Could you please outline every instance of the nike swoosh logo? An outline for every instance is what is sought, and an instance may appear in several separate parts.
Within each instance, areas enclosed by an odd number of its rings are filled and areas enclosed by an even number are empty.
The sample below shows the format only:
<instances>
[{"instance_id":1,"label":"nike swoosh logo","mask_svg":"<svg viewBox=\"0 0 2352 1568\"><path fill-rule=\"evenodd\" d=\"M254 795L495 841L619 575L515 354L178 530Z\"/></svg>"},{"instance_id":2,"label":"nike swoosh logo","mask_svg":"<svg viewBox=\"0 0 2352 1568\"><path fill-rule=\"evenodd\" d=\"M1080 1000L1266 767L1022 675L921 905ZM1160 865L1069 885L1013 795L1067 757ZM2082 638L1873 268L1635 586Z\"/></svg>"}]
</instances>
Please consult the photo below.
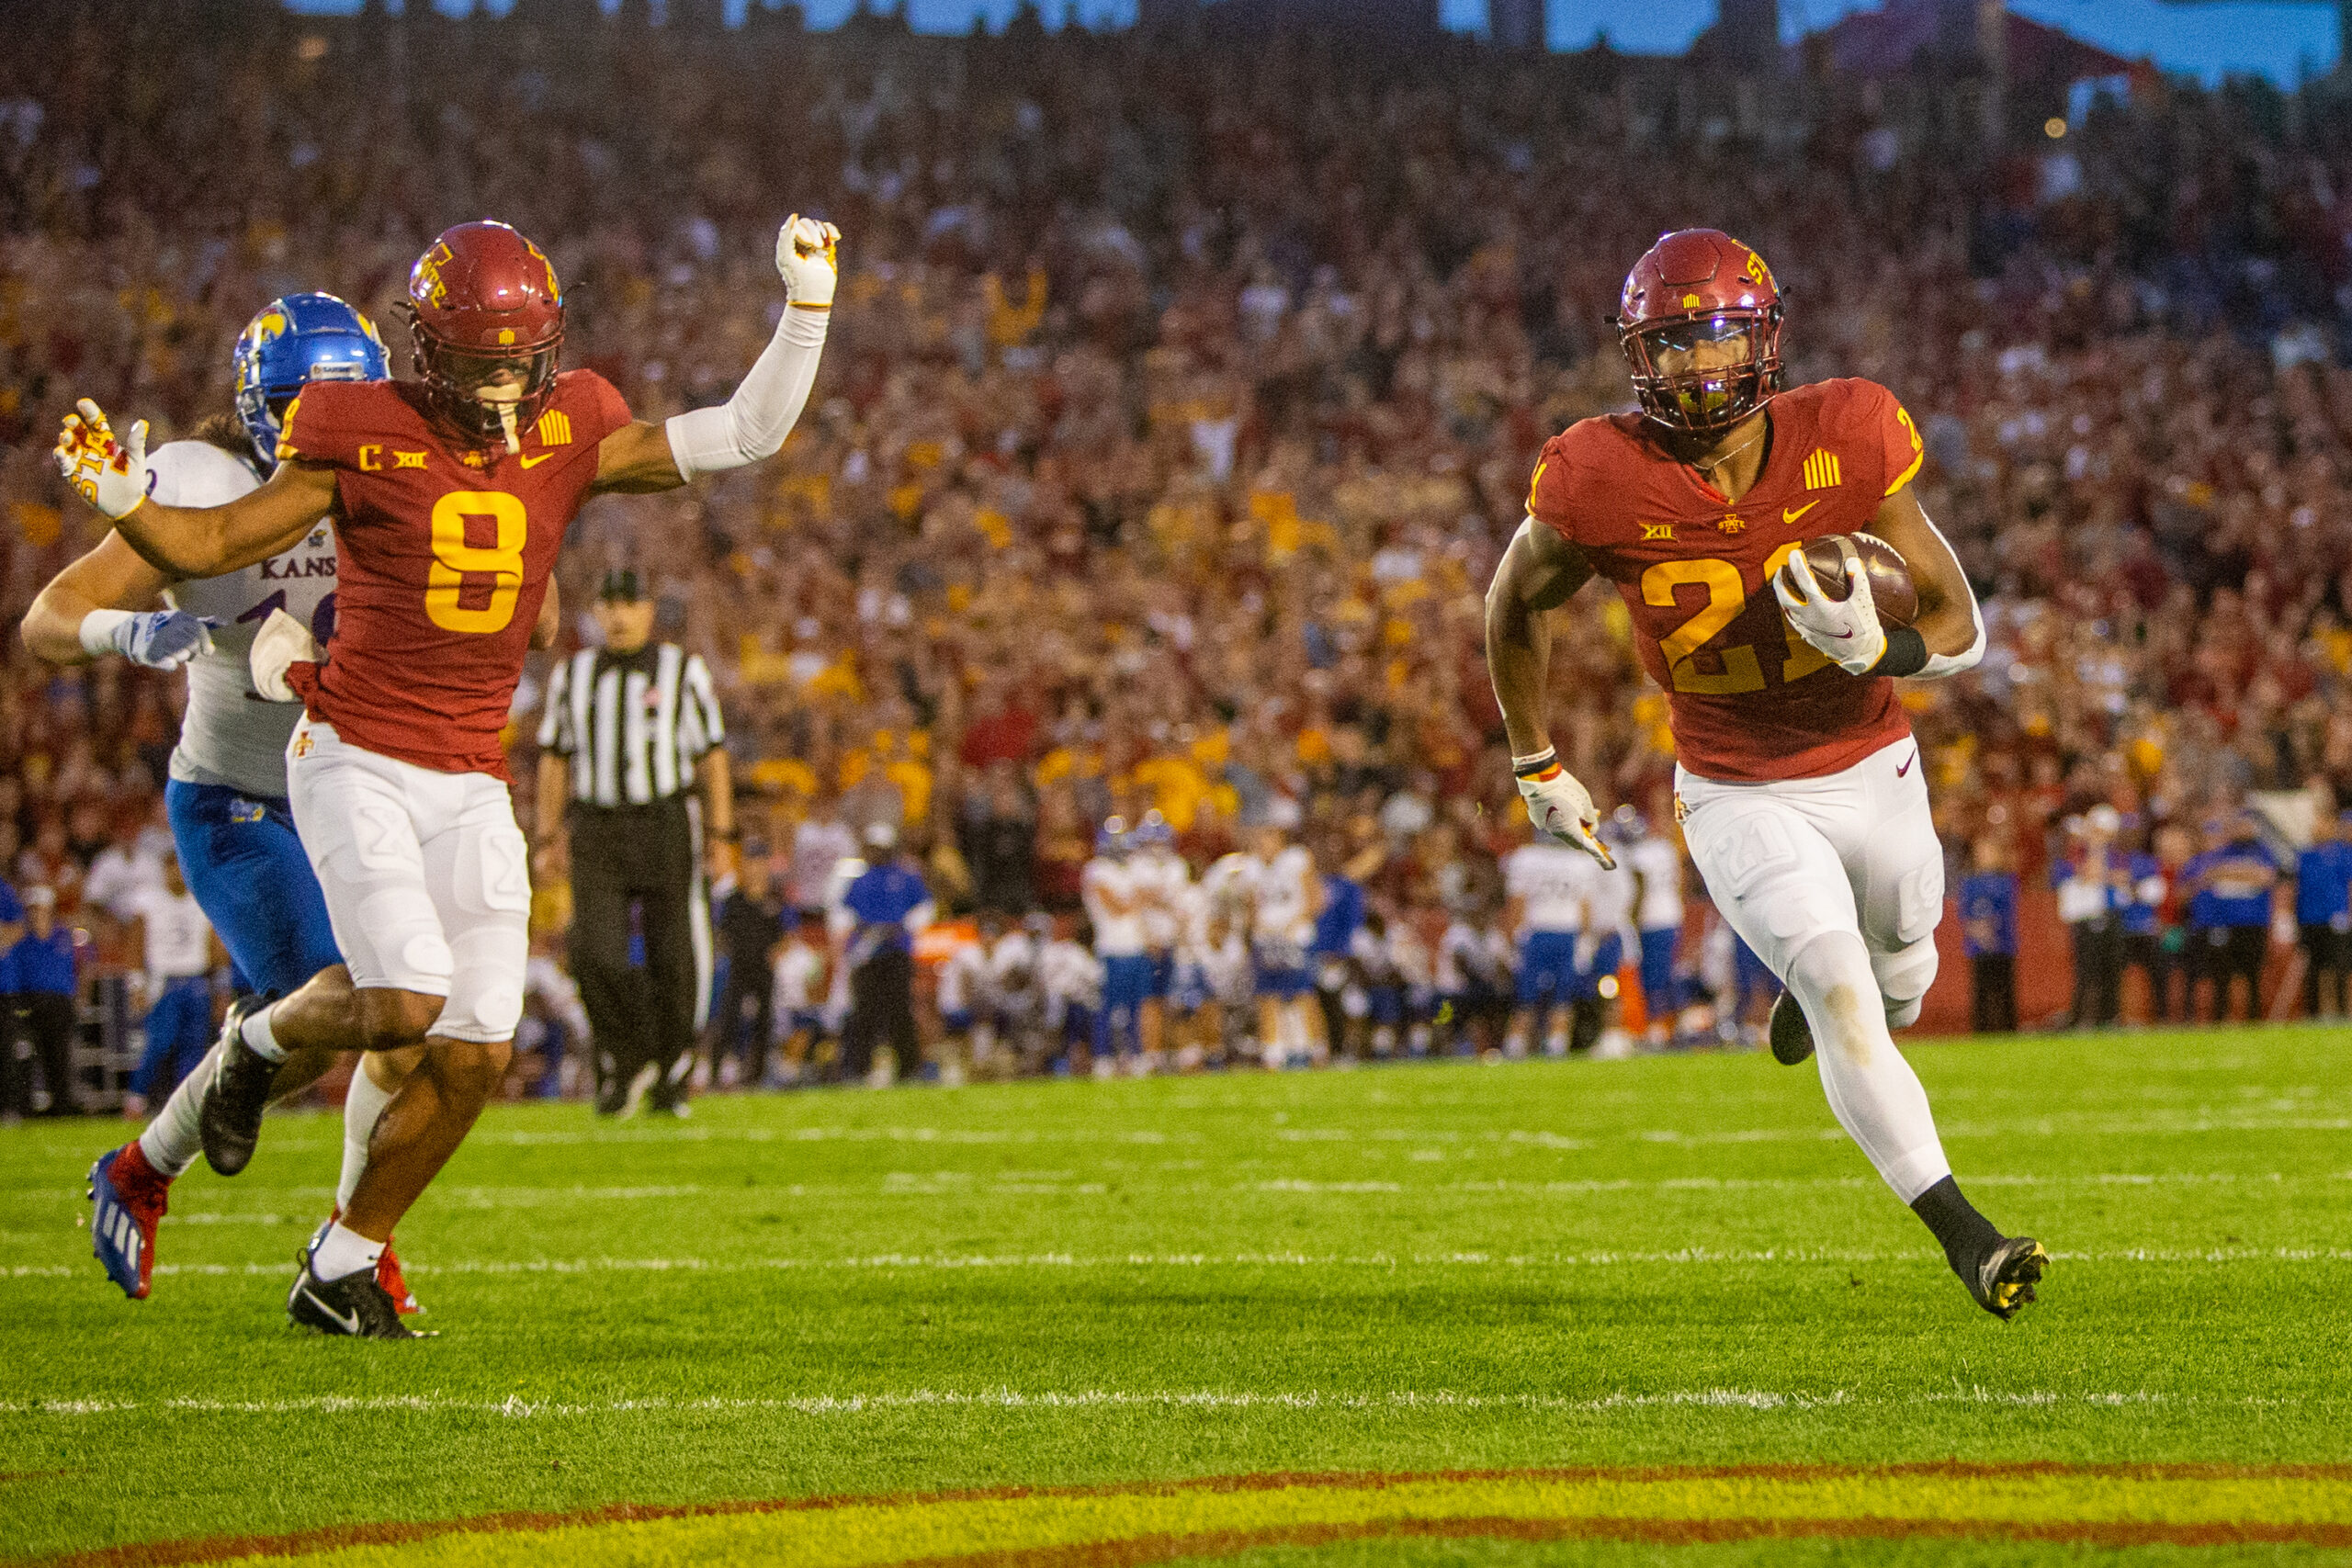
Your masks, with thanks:
<instances>
[{"instance_id":1,"label":"nike swoosh logo","mask_svg":"<svg viewBox=\"0 0 2352 1568\"><path fill-rule=\"evenodd\" d=\"M1898 777L1906 776L1909 769L1918 759L1919 752L1915 749L1914 756L1897 768Z\"/></svg>"},{"instance_id":2,"label":"nike swoosh logo","mask_svg":"<svg viewBox=\"0 0 2352 1568\"><path fill-rule=\"evenodd\" d=\"M316 1307L339 1325L345 1334L356 1336L359 1331L359 1318L356 1311L346 1314L336 1313L306 1286L302 1292Z\"/></svg>"},{"instance_id":3,"label":"nike swoosh logo","mask_svg":"<svg viewBox=\"0 0 2352 1568\"><path fill-rule=\"evenodd\" d=\"M1821 502L1816 500L1793 509L1783 508L1782 513L1783 525L1792 524Z\"/></svg>"},{"instance_id":4,"label":"nike swoosh logo","mask_svg":"<svg viewBox=\"0 0 2352 1568\"><path fill-rule=\"evenodd\" d=\"M554 453L542 453L537 455L523 456L520 459L522 468L528 469L556 456Z\"/></svg>"}]
</instances>

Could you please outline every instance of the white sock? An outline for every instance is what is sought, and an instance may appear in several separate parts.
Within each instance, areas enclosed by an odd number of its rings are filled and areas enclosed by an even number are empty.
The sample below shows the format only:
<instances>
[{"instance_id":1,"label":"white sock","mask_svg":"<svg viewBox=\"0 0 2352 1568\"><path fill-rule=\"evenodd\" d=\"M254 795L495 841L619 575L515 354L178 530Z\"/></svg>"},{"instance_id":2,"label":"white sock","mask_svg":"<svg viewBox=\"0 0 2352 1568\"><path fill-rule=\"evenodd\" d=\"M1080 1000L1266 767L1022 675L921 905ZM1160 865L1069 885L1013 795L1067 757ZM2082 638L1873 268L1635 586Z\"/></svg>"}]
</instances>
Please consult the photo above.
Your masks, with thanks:
<instances>
[{"instance_id":1,"label":"white sock","mask_svg":"<svg viewBox=\"0 0 2352 1568\"><path fill-rule=\"evenodd\" d=\"M1923 1087L1892 1040L1866 948L1858 933L1838 931L1815 939L1795 956L1787 979L1811 1027L1822 1085L1833 1113L1900 1200L1907 1204L1951 1172Z\"/></svg>"},{"instance_id":2,"label":"white sock","mask_svg":"<svg viewBox=\"0 0 2352 1568\"><path fill-rule=\"evenodd\" d=\"M221 1051L216 1043L176 1088L137 1140L150 1166L165 1177L176 1179L193 1164L201 1151L199 1115L202 1100L218 1068Z\"/></svg>"},{"instance_id":3,"label":"white sock","mask_svg":"<svg viewBox=\"0 0 2352 1568\"><path fill-rule=\"evenodd\" d=\"M276 1003L256 1010L245 1017L241 1025L241 1035L246 1045L266 1059L274 1062L283 1062L288 1055L286 1049L278 1043L271 1025L271 1018Z\"/></svg>"},{"instance_id":4,"label":"white sock","mask_svg":"<svg viewBox=\"0 0 2352 1568\"><path fill-rule=\"evenodd\" d=\"M335 1221L311 1254L311 1273L322 1282L373 1269L386 1245L365 1237Z\"/></svg>"},{"instance_id":5,"label":"white sock","mask_svg":"<svg viewBox=\"0 0 2352 1568\"><path fill-rule=\"evenodd\" d=\"M375 1126L396 1091L378 1087L363 1061L352 1077L344 1105L344 1130L342 1167L335 1197L338 1209L347 1209L368 1163L369 1142Z\"/></svg>"}]
</instances>

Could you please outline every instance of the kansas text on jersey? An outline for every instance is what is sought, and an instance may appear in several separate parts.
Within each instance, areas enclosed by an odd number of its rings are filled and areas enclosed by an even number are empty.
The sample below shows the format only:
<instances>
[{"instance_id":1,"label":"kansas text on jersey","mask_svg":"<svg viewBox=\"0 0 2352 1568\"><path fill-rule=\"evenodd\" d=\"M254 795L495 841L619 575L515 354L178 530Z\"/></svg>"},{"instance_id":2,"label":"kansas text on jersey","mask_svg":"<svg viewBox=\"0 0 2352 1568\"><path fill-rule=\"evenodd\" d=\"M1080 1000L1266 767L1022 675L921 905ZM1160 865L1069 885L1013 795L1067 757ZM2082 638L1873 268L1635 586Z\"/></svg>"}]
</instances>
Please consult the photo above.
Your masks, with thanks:
<instances>
[{"instance_id":1,"label":"kansas text on jersey","mask_svg":"<svg viewBox=\"0 0 2352 1568\"><path fill-rule=\"evenodd\" d=\"M188 665L188 706L170 763L170 776L186 783L226 786L250 795L282 797L287 794L284 750L301 711L298 705L269 702L253 689L248 657L253 638L272 610L283 608L324 641L333 622L337 565L333 534L324 518L302 541L276 557L233 572L175 583L165 595L175 607L214 622L211 652L198 654ZM226 504L258 488L262 480L247 460L209 442L191 440L165 444L149 457L149 493L166 506L208 507Z\"/></svg>"}]
</instances>

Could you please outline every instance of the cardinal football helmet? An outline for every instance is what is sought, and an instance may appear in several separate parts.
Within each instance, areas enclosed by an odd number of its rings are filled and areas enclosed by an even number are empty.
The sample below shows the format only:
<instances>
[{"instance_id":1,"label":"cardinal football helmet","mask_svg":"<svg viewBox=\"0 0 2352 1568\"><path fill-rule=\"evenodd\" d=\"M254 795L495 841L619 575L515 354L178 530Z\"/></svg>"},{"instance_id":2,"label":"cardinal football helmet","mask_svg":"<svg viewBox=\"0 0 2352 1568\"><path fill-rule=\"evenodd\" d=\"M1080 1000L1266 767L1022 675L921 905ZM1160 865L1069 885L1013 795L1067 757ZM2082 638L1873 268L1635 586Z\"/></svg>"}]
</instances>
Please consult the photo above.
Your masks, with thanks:
<instances>
[{"instance_id":1,"label":"cardinal football helmet","mask_svg":"<svg viewBox=\"0 0 2352 1568\"><path fill-rule=\"evenodd\" d=\"M1695 229L1668 232L1637 262L1626 278L1615 323L1643 410L1649 419L1679 432L1711 433L1725 429L1764 406L1782 388L1780 335L1783 311L1781 296L1770 269L1758 253L1719 230ZM1745 355L1720 364L1700 365L1698 351L1704 344L1730 344L1745 339Z\"/></svg>"},{"instance_id":2,"label":"cardinal football helmet","mask_svg":"<svg viewBox=\"0 0 2352 1568\"><path fill-rule=\"evenodd\" d=\"M416 371L425 384L436 413L467 436L482 439L507 436L535 423L553 392L565 322L561 290L549 259L538 247L505 223L481 220L447 229L417 261L409 277L409 299Z\"/></svg>"}]
</instances>

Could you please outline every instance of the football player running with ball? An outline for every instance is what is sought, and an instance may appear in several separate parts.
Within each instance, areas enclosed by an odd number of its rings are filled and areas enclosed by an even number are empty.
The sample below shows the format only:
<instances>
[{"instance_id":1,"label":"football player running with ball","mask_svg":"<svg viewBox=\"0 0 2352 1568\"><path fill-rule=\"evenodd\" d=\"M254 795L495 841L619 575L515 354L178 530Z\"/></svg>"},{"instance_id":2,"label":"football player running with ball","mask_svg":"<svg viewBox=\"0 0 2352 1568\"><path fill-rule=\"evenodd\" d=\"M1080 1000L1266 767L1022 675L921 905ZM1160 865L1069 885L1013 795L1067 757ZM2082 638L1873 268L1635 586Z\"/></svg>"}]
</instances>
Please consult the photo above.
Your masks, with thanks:
<instances>
[{"instance_id":1,"label":"football player running with ball","mask_svg":"<svg viewBox=\"0 0 2352 1568\"><path fill-rule=\"evenodd\" d=\"M288 1305L294 1321L334 1334L409 1338L374 1269L392 1228L461 1142L504 1073L523 1005L529 878L500 737L566 527L593 493L659 491L776 452L810 393L835 288L837 231L797 217L780 231L776 257L787 299L775 335L729 402L654 423L633 421L616 390L592 370L558 371L565 310L554 268L539 249L506 225L483 220L450 228L417 260L408 284L416 380L311 383L284 413L276 472L253 493L209 508L167 506L145 495L144 422L119 442L98 407L85 400L57 445L59 468L149 566L175 579L212 578L283 552L331 513L337 553L337 615L323 651L299 620L273 615L254 639L250 660L256 691L305 705L287 751L288 795L355 992L322 976L268 1005L232 1014L200 1117L206 1148L252 1146L277 1065L291 1051L339 1043L355 1001L360 1043L370 1052L424 1049L375 1124L367 1164L343 1214L306 1247Z\"/></svg>"},{"instance_id":2,"label":"football player running with ball","mask_svg":"<svg viewBox=\"0 0 2352 1568\"><path fill-rule=\"evenodd\" d=\"M1831 1109L1890 1187L1929 1226L1977 1303L2005 1320L2031 1300L2048 1256L2033 1238L2003 1236L1959 1191L1921 1086L1890 1033L1915 1021L1935 973L1944 878L1923 772L1892 677L1940 678L1972 668L1984 650L1984 628L1960 563L1909 490L1923 447L1909 416L1884 388L1856 378L1781 389L1780 292L1762 257L1724 233L1702 228L1664 235L1627 276L1617 322L1641 412L1585 420L1545 444L1532 484L1527 513L1487 594L1487 656L1522 795L1534 825L1612 867L1588 789L1560 767L1544 723L1550 611L1598 573L1626 601L1644 665L1669 695L1679 812L1691 856L1725 919L1788 987L1771 1021L1774 1055L1791 1066L1814 1054ZM1883 626L1853 535L1874 535L1906 562L1918 604L1912 625ZM1846 563L1845 582L1824 580L1809 557Z\"/></svg>"}]
</instances>

